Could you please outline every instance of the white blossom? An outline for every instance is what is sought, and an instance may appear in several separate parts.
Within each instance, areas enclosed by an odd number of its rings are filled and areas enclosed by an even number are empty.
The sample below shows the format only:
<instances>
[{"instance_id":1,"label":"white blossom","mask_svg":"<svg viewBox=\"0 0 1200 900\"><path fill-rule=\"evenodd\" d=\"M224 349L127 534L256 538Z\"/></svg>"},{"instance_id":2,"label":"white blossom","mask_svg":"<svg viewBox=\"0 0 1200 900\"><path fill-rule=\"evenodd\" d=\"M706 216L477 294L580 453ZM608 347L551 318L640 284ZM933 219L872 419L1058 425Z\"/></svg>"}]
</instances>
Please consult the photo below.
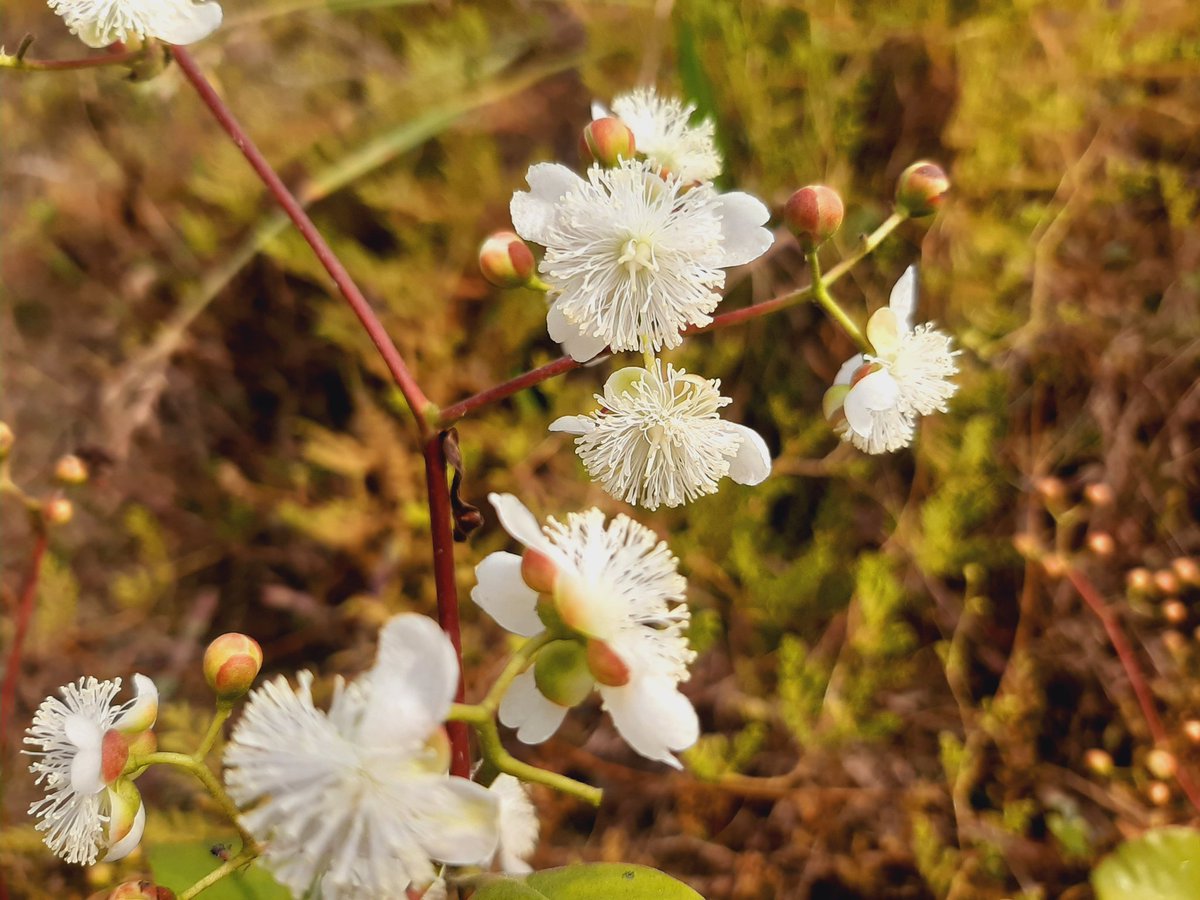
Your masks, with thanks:
<instances>
[{"instance_id":1,"label":"white blossom","mask_svg":"<svg viewBox=\"0 0 1200 900\"><path fill-rule=\"evenodd\" d=\"M87 46L98 48L135 38L156 38L171 44L184 45L196 42L208 36L222 23L222 10L218 2L194 2L190 0L48 0L48 5Z\"/></svg>"},{"instance_id":2,"label":"white blossom","mask_svg":"<svg viewBox=\"0 0 1200 900\"><path fill-rule=\"evenodd\" d=\"M543 528L518 498L508 494L490 494L504 528L524 546L548 558L558 572L555 598L559 615L577 633L611 651L628 672L621 685L596 683L602 702L625 741L642 756L680 767L674 753L690 747L698 738L699 728L695 710L677 686L690 677L688 667L695 656L685 636L690 614L683 600L687 582L678 572L678 561L651 530L622 514L607 522L600 509L569 515L565 523L550 517ZM538 595L522 578L520 556L500 551L487 556L476 568L477 583L471 598L503 626L514 633L530 636L544 630L537 613ZM500 718L525 744L542 742L556 731L568 710L541 695L531 668L516 678L500 704Z\"/></svg>"},{"instance_id":3,"label":"white blossom","mask_svg":"<svg viewBox=\"0 0 1200 900\"><path fill-rule=\"evenodd\" d=\"M501 773L488 788L499 797L500 809L500 841L496 856L501 871L510 874L523 874L533 871L527 860L536 848L539 831L537 812L529 796L527 787L512 775Z\"/></svg>"},{"instance_id":4,"label":"white blossom","mask_svg":"<svg viewBox=\"0 0 1200 900\"><path fill-rule=\"evenodd\" d=\"M717 491L719 480L727 475L742 484L758 484L770 474L771 460L765 442L756 432L744 426L722 420L718 411L732 401L719 393L720 380L708 380L657 360L653 368L628 367L615 372L607 381L602 395L594 395L600 407L588 416L564 416L551 423L550 430L576 434L576 449L590 476L615 498L653 510L664 504L672 508Z\"/></svg>"},{"instance_id":5,"label":"white blossom","mask_svg":"<svg viewBox=\"0 0 1200 900\"><path fill-rule=\"evenodd\" d=\"M849 388L840 404L846 419L838 425L843 438L867 453L875 454L894 451L910 444L914 436L916 417L947 411L946 404L958 388L949 378L959 370L954 358L959 352L951 349L952 337L927 323L913 327L912 318L916 303L916 269L910 266L893 287L888 307L876 311L868 320L867 338L874 350L873 354L858 354L845 361L833 384Z\"/></svg>"},{"instance_id":6,"label":"white blossom","mask_svg":"<svg viewBox=\"0 0 1200 900\"><path fill-rule=\"evenodd\" d=\"M655 162L628 160L612 170L593 166L584 179L560 164L537 164L526 174L531 191L515 193L510 208L514 227L520 236L547 248L538 270L554 295L547 320L549 333L577 360L588 360L607 347L617 350L656 350L678 346L684 328L709 324L726 277L723 269L753 261L771 245L774 236L762 226L770 216L764 204L746 193L718 194L709 183L690 188L676 175L662 177Z\"/></svg>"},{"instance_id":7,"label":"white blossom","mask_svg":"<svg viewBox=\"0 0 1200 900\"><path fill-rule=\"evenodd\" d=\"M721 156L715 145L713 122L706 119L695 124L691 121L696 109L694 105L685 105L677 99L659 96L653 87L641 87L614 99L611 114L616 116L633 132L637 151L658 163L667 171L677 176L685 183L710 181L720 174L722 166ZM610 114L602 105L593 104L593 118L600 118Z\"/></svg>"},{"instance_id":8,"label":"white blossom","mask_svg":"<svg viewBox=\"0 0 1200 900\"><path fill-rule=\"evenodd\" d=\"M421 888L435 881L438 873L431 860L453 865L479 864L492 858L498 843L499 801L483 786L447 774L449 758L441 725L451 705L458 682L458 666L451 642L432 620L414 613L393 617L382 629L376 666L349 687L338 682L327 714L313 706L310 672L301 673L295 692L281 676L252 693L225 754L226 783L233 799L244 808L241 823L265 845L264 862L278 880L300 896L319 885L319 895L328 900L368 897L401 900L410 886Z\"/></svg>"},{"instance_id":9,"label":"white blossom","mask_svg":"<svg viewBox=\"0 0 1200 900\"><path fill-rule=\"evenodd\" d=\"M104 850L104 860L123 859L140 841L146 816L133 783L121 778L129 752L128 737L148 730L157 718L158 692L150 679L140 674L133 677L137 696L123 704L112 703L121 689L121 679L101 681L89 676L59 689L60 697L49 696L40 704L23 742L37 749L23 751L37 758L29 767L46 794L29 806L28 813L38 819L36 830L45 832L44 841L51 851L70 863L93 864Z\"/></svg>"}]
</instances>

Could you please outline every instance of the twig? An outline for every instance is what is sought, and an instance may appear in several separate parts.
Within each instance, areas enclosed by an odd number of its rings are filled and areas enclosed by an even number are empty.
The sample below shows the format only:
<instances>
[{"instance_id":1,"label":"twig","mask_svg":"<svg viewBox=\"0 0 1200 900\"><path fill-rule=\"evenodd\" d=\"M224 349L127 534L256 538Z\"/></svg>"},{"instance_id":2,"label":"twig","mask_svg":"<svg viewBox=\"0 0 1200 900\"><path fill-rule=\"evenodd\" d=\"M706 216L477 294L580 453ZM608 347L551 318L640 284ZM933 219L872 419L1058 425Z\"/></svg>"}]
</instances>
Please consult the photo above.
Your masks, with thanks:
<instances>
[{"instance_id":1,"label":"twig","mask_svg":"<svg viewBox=\"0 0 1200 900\"><path fill-rule=\"evenodd\" d=\"M44 524L38 520L36 526L36 534L25 579L20 593L16 611L13 641L6 664L3 688L0 698L0 760L7 761L11 732L10 725L15 706L16 686L18 680L24 642L32 616L43 562L48 543L48 537Z\"/></svg>"},{"instance_id":2,"label":"twig","mask_svg":"<svg viewBox=\"0 0 1200 900\"><path fill-rule=\"evenodd\" d=\"M58 60L38 60L25 58L19 51L14 57L0 52L0 68L6 68L18 71L63 71L96 68L127 63L140 59L145 55L148 45L139 48L97 56Z\"/></svg>"}]
</instances>

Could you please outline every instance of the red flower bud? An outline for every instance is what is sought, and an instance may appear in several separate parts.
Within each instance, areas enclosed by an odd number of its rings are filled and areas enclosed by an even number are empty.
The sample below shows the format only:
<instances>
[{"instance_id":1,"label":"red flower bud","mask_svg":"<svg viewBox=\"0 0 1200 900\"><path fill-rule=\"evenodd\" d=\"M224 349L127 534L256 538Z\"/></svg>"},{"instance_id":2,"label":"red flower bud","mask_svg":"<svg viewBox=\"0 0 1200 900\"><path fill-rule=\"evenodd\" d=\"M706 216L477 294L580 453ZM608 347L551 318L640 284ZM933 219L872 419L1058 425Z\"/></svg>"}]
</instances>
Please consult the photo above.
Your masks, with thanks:
<instances>
[{"instance_id":1,"label":"red flower bud","mask_svg":"<svg viewBox=\"0 0 1200 900\"><path fill-rule=\"evenodd\" d=\"M906 168L899 177L896 190L896 202L899 207L915 217L931 215L941 206L944 198L950 187L950 181L942 168L930 161L920 161Z\"/></svg>"},{"instance_id":2,"label":"red flower bud","mask_svg":"<svg viewBox=\"0 0 1200 900\"><path fill-rule=\"evenodd\" d=\"M240 633L226 633L211 642L204 654L203 669L207 681L219 700L228 702L236 699L248 691L261 668L263 659L261 648L252 638Z\"/></svg>"},{"instance_id":3,"label":"red flower bud","mask_svg":"<svg viewBox=\"0 0 1200 900\"><path fill-rule=\"evenodd\" d=\"M482 243L479 254L479 267L486 280L499 287L506 288L523 286L532 279L535 269L535 262L532 252L519 236L511 232L504 231L492 234Z\"/></svg>"},{"instance_id":4,"label":"red flower bud","mask_svg":"<svg viewBox=\"0 0 1200 900\"><path fill-rule=\"evenodd\" d=\"M622 160L633 159L636 153L635 139L631 130L620 120L614 117L605 117L593 121L583 128L580 140L580 156L588 163L595 162L606 168L617 167Z\"/></svg>"},{"instance_id":5,"label":"red flower bud","mask_svg":"<svg viewBox=\"0 0 1200 900\"><path fill-rule=\"evenodd\" d=\"M825 242L840 229L844 216L844 204L838 193L831 188L821 185L810 185L797 190L788 201L784 209L784 220L805 250L809 251Z\"/></svg>"}]
</instances>

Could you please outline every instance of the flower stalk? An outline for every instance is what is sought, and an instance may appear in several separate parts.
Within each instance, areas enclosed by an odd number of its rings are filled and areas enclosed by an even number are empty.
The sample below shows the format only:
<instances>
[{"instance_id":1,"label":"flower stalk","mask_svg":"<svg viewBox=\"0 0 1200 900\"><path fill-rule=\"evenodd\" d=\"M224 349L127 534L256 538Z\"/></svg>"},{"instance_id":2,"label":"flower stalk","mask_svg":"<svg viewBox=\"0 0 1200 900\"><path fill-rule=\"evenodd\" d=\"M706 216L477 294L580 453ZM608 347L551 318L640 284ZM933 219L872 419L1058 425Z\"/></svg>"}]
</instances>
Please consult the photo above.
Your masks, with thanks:
<instances>
[{"instance_id":1,"label":"flower stalk","mask_svg":"<svg viewBox=\"0 0 1200 900\"><path fill-rule=\"evenodd\" d=\"M198 780L226 816L236 828L243 841L243 854L257 855L259 851L257 840L240 824L240 811L209 767L189 754L165 751L158 751L137 757L131 764L138 769L158 764L175 766L188 772Z\"/></svg>"},{"instance_id":2,"label":"flower stalk","mask_svg":"<svg viewBox=\"0 0 1200 900\"><path fill-rule=\"evenodd\" d=\"M813 249L807 255L812 279L811 288L813 299L835 323L837 323L862 352L870 352L870 347L861 329L832 297L822 276L817 250Z\"/></svg>"}]
</instances>

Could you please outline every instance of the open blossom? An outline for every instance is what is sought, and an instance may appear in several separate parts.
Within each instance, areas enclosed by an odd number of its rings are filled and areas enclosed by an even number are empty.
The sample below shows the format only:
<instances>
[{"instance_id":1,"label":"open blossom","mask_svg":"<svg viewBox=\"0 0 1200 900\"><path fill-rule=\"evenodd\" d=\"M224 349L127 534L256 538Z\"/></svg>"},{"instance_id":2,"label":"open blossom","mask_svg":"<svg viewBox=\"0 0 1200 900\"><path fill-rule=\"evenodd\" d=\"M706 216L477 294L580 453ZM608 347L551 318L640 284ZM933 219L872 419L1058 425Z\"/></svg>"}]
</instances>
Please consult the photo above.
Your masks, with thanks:
<instances>
[{"instance_id":1,"label":"open blossom","mask_svg":"<svg viewBox=\"0 0 1200 900\"><path fill-rule=\"evenodd\" d=\"M535 164L526 175L531 191L515 193L510 209L515 230L522 237L547 248L538 270L554 295L547 322L549 333L578 361L588 360L608 346L620 351L678 347L684 327L709 323L725 278L724 268L745 264L760 256L772 244L773 234L762 226L770 215L762 202L745 193L718 194L709 183L689 188L677 175L663 176L654 162L627 160L614 169L590 168L586 180L560 164Z\"/></svg>"},{"instance_id":2,"label":"open blossom","mask_svg":"<svg viewBox=\"0 0 1200 900\"><path fill-rule=\"evenodd\" d=\"M338 682L327 714L313 706L310 672L301 673L296 691L281 677L252 692L225 754L226 785L238 805L259 804L242 814L242 824L266 845L264 861L278 880L302 897L312 889L328 900L373 897L401 900L410 886L422 889L438 875L431 860L458 866L490 861L498 844L499 802L496 795L474 782L448 775L449 755L442 723L450 708L459 680L454 648L435 622L417 614L393 616L382 629L376 666L351 686Z\"/></svg>"},{"instance_id":3,"label":"open blossom","mask_svg":"<svg viewBox=\"0 0 1200 900\"><path fill-rule=\"evenodd\" d=\"M720 383L656 362L654 368L627 367L609 377L602 395L595 395L600 408L588 416L563 416L550 425L550 430L575 434L577 451L590 476L615 498L654 510L664 503L671 508L715 492L721 478L728 476L743 484L758 484L770 474L771 460L764 440L752 429L720 419L719 409L732 401L719 394Z\"/></svg>"},{"instance_id":4,"label":"open blossom","mask_svg":"<svg viewBox=\"0 0 1200 900\"><path fill-rule=\"evenodd\" d=\"M504 528L552 570L554 613L586 646L586 654L596 689L622 737L640 755L680 767L674 753L692 746L700 732L695 709L677 687L689 678L688 666L695 657L684 634L690 617L683 600L686 582L678 572L678 561L650 529L621 514L608 522L598 508L568 516L565 523L551 518L543 528L518 498L508 494L490 494ZM522 576L523 557L505 552L489 554L476 568L477 583L471 598L506 629L528 637L545 630L538 613L539 594ZM500 718L524 743L538 743L553 735L569 708L546 697L539 688L534 669L528 669L514 680L500 706Z\"/></svg>"},{"instance_id":5,"label":"open blossom","mask_svg":"<svg viewBox=\"0 0 1200 900\"><path fill-rule=\"evenodd\" d=\"M122 775L129 757L131 739L151 729L157 717L158 692L150 678L135 674L136 697L118 706L112 702L120 690L121 680L100 681L89 676L59 689L60 697L47 697L40 705L23 742L37 749L24 751L37 759L29 766L46 795L29 806L28 814L38 818L36 829L45 833L44 842L57 855L71 863L93 864L103 853L104 860L120 860L138 846L144 829L145 812L134 784Z\"/></svg>"},{"instance_id":6,"label":"open blossom","mask_svg":"<svg viewBox=\"0 0 1200 900\"><path fill-rule=\"evenodd\" d=\"M527 860L536 849L539 830L539 823L536 810L529 796L527 787L512 775L501 773L488 788L499 797L500 809L500 840L496 856L500 870L508 874L524 874L533 871Z\"/></svg>"},{"instance_id":7,"label":"open blossom","mask_svg":"<svg viewBox=\"0 0 1200 900\"><path fill-rule=\"evenodd\" d=\"M194 2L190 0L48 0L48 5L87 46L98 48L134 39L156 38L171 44L184 45L196 42L208 36L222 23L222 11L218 2Z\"/></svg>"},{"instance_id":8,"label":"open blossom","mask_svg":"<svg viewBox=\"0 0 1200 900\"><path fill-rule=\"evenodd\" d=\"M722 161L714 140L714 124L708 119L692 125L691 119L696 111L694 105L685 105L675 98L660 97L653 87L641 87L614 99L611 113L623 121L634 134L637 150L686 183L710 181L721 173ZM593 119L605 117L610 114L601 104L593 104Z\"/></svg>"},{"instance_id":9,"label":"open blossom","mask_svg":"<svg viewBox=\"0 0 1200 900\"><path fill-rule=\"evenodd\" d=\"M950 336L927 323L913 327L912 317L916 302L916 268L909 267L894 286L888 307L876 311L867 322L867 338L874 350L873 354L857 354L844 364L835 379L833 391L845 394L839 400L846 419L838 426L843 438L865 452L875 454L894 451L910 444L914 434L916 417L947 410L946 404L958 388L949 378L958 371Z\"/></svg>"}]
</instances>

